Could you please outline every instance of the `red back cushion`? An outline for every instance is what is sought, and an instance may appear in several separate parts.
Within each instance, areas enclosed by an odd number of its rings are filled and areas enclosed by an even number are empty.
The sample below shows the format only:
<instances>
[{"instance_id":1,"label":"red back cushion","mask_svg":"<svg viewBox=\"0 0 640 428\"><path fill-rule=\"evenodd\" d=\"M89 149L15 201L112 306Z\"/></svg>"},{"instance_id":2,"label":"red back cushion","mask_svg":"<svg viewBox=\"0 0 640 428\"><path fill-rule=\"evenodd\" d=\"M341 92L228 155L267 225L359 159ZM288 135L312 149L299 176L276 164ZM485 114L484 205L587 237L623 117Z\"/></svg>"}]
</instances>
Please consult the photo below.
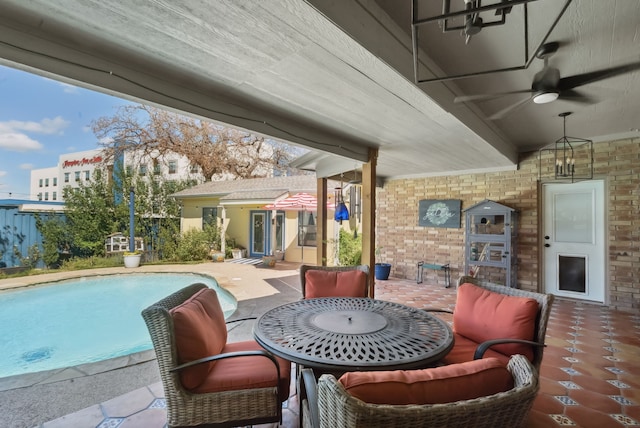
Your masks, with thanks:
<instances>
[{"instance_id":1,"label":"red back cushion","mask_svg":"<svg viewBox=\"0 0 640 428\"><path fill-rule=\"evenodd\" d=\"M227 331L223 312L217 297L217 293L213 289L206 288L199 291L186 301L170 310L173 320L178 359L180 364L189 362L205 357L219 354L226 344L227 338ZM193 389L200 385L209 373L214 363L201 364L180 371L181 382L186 389Z\"/></svg>"},{"instance_id":2,"label":"red back cushion","mask_svg":"<svg viewBox=\"0 0 640 428\"><path fill-rule=\"evenodd\" d=\"M535 299L505 295L487 290L472 284L467 283L459 286L457 298L453 316L453 331L478 343L488 340L505 338L530 340L534 340L536 318L539 306ZM491 349L506 355L522 354L530 360L533 360L533 350L530 345L522 344L503 344L493 346Z\"/></svg>"},{"instance_id":3,"label":"red back cushion","mask_svg":"<svg viewBox=\"0 0 640 428\"><path fill-rule=\"evenodd\" d=\"M349 372L340 377L339 381L351 395L367 403L396 405L417 404L439 404L471 399L506 391L513 388L513 378L503 362L495 358L486 358L462 363L420 370L375 371L367 372Z\"/></svg>"},{"instance_id":4,"label":"red back cushion","mask_svg":"<svg viewBox=\"0 0 640 428\"><path fill-rule=\"evenodd\" d=\"M339 271L312 270L305 271L305 298L334 297L366 297L367 277L365 273L359 270Z\"/></svg>"}]
</instances>

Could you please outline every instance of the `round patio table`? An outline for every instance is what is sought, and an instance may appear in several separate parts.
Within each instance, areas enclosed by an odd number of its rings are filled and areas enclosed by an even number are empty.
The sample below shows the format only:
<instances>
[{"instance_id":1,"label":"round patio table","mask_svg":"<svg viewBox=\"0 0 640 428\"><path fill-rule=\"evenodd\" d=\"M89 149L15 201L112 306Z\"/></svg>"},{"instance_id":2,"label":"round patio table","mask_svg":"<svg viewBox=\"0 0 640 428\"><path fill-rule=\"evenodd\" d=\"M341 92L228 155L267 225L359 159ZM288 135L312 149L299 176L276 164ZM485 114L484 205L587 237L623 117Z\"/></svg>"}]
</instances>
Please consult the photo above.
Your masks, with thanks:
<instances>
[{"instance_id":1,"label":"round patio table","mask_svg":"<svg viewBox=\"0 0 640 428\"><path fill-rule=\"evenodd\" d=\"M311 368L331 371L386 370L407 369L424 367L439 360L450 351L453 345L453 332L446 322L422 310L391 302L366 298L338 298L318 298L301 300L273 308L259 317L254 327L254 337L264 348L279 356Z\"/></svg>"}]
</instances>

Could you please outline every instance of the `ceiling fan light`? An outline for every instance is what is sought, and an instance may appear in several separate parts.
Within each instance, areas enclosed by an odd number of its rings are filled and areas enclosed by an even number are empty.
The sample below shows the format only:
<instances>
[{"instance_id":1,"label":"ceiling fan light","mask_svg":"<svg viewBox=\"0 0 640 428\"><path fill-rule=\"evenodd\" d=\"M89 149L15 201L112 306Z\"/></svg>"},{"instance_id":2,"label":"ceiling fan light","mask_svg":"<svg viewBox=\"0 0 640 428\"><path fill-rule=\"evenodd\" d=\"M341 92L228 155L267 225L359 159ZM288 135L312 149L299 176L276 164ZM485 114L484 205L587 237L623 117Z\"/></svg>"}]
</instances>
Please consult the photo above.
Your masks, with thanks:
<instances>
[{"instance_id":1,"label":"ceiling fan light","mask_svg":"<svg viewBox=\"0 0 640 428\"><path fill-rule=\"evenodd\" d=\"M533 98L534 103L539 104L545 104L554 101L559 97L559 93L557 92L543 92L536 94Z\"/></svg>"}]
</instances>

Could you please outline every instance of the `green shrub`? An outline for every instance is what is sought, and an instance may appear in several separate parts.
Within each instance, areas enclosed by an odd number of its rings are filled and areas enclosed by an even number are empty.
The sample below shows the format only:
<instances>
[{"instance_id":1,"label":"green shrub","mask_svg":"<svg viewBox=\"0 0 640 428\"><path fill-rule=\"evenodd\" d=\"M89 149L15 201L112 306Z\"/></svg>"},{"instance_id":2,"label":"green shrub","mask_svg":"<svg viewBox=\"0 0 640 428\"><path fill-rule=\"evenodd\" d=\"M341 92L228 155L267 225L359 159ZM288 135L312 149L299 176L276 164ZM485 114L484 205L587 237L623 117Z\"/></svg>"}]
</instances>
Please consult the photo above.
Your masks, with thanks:
<instances>
[{"instance_id":1,"label":"green shrub","mask_svg":"<svg viewBox=\"0 0 640 428\"><path fill-rule=\"evenodd\" d=\"M176 259L179 261L189 261L204 260L208 258L211 245L206 232L192 229L184 233L180 239L176 251Z\"/></svg>"},{"instance_id":2,"label":"green shrub","mask_svg":"<svg viewBox=\"0 0 640 428\"><path fill-rule=\"evenodd\" d=\"M340 266L353 266L361 264L362 252L362 240L361 235L353 236L355 235L342 229L339 232L339 237L338 258Z\"/></svg>"}]
</instances>

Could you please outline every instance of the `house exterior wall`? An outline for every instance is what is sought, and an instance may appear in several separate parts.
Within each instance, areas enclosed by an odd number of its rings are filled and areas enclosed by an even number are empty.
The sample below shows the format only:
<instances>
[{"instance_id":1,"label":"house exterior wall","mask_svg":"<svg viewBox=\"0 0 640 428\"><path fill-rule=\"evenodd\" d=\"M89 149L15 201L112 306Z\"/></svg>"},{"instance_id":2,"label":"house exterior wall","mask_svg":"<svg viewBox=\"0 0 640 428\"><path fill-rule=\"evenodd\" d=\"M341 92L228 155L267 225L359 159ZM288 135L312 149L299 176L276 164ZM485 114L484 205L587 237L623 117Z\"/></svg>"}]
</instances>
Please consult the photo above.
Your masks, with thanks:
<instances>
[{"instance_id":1,"label":"house exterior wall","mask_svg":"<svg viewBox=\"0 0 640 428\"><path fill-rule=\"evenodd\" d=\"M237 245L249 249L250 245L250 214L252 210L261 210L266 204L225 205L226 237L235 239ZM298 245L297 235L298 231L298 211L285 211L285 260L295 262L312 264L316 263L317 248L307 246L303 248ZM218 218L223 216L219 198L190 198L182 200L181 231L183 233L191 229L202 230L202 207L218 207ZM333 255L335 253L333 241L338 225L331 217L327 223L327 235L329 239L328 252L329 256L328 265L334 264ZM344 226L348 228L347 222Z\"/></svg>"},{"instance_id":2,"label":"house exterior wall","mask_svg":"<svg viewBox=\"0 0 640 428\"><path fill-rule=\"evenodd\" d=\"M521 154L518 170L489 173L393 180L387 182L377 193L376 232L376 247L382 247L379 261L393 264L391 276L410 279L416 279L418 262L439 263L450 263L453 279L464 273L464 212L462 216L461 227L444 229L418 226L418 202L423 199L461 199L463 210L485 199L489 199L519 210L518 249L518 284L521 289L540 291L541 285L539 278L541 238L539 232L541 206L538 173L538 152ZM606 195L605 219L608 234L606 269L608 301L611 307L623 310L638 310L640 306L640 178L640 140L626 140L594 143L594 178L604 179ZM424 270L425 279L430 278L435 281L440 272Z\"/></svg>"}]
</instances>

